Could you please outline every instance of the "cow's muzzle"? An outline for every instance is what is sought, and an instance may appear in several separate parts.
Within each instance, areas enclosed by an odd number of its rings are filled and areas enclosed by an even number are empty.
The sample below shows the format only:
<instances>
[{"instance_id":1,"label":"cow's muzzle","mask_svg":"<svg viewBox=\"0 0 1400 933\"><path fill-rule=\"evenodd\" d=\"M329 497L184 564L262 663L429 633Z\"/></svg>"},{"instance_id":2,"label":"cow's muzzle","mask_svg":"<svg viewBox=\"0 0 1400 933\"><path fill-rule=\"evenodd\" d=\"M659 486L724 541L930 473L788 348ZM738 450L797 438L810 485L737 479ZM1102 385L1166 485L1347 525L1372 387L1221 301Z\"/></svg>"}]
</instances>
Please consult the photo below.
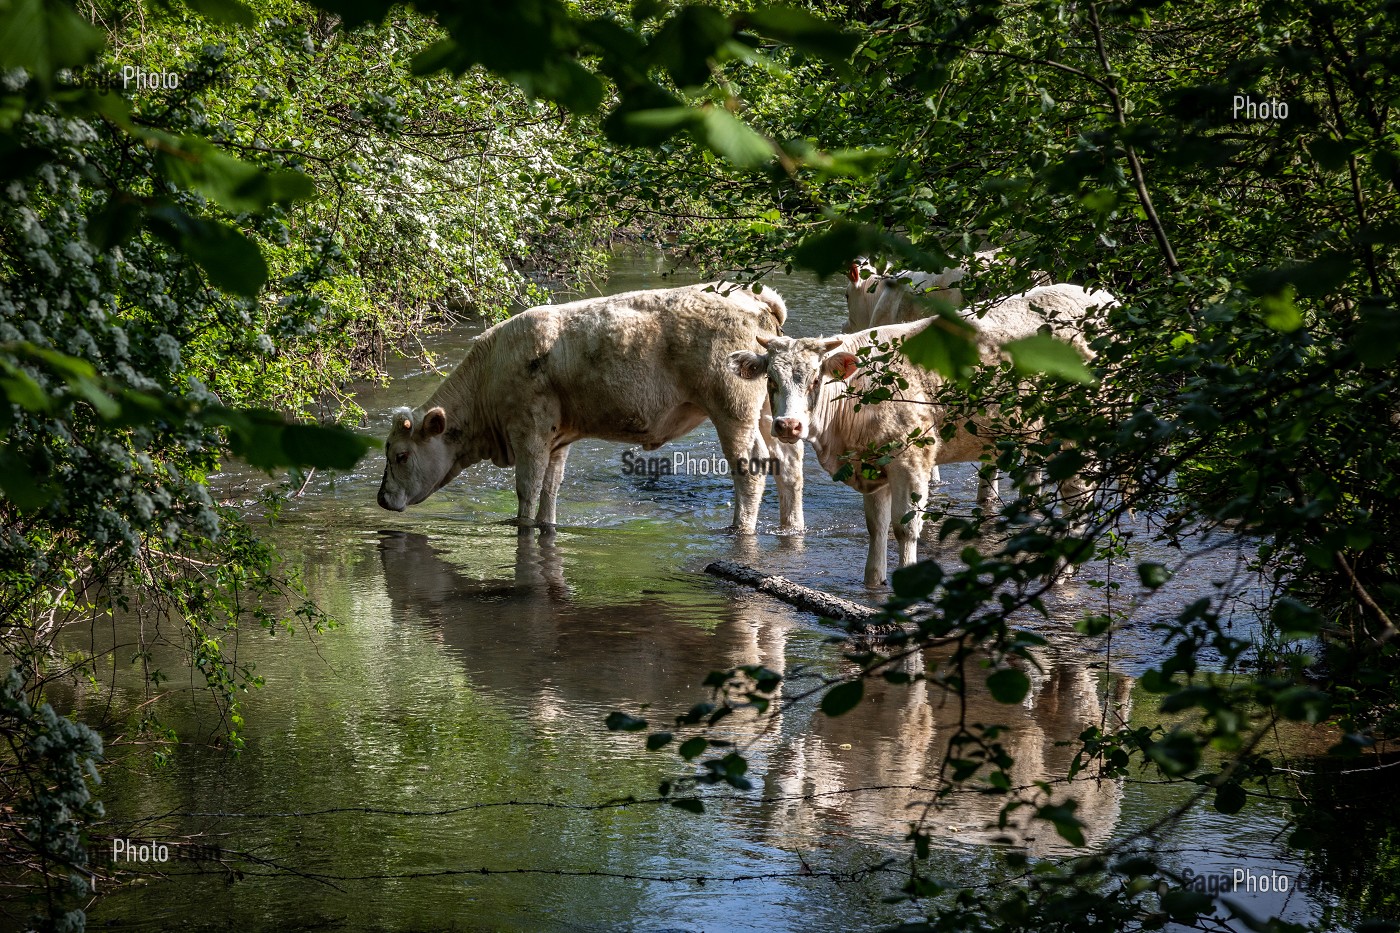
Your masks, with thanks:
<instances>
[{"instance_id":1,"label":"cow's muzzle","mask_svg":"<svg viewBox=\"0 0 1400 933\"><path fill-rule=\"evenodd\" d=\"M382 481L377 496L377 503L381 508L392 511L401 512L405 510L406 504L402 502L392 502L386 494L385 483Z\"/></svg>"},{"instance_id":2,"label":"cow's muzzle","mask_svg":"<svg viewBox=\"0 0 1400 933\"><path fill-rule=\"evenodd\" d=\"M803 426L801 420L796 418L774 418L772 425L772 434L776 439L790 443L795 442L801 439Z\"/></svg>"}]
</instances>

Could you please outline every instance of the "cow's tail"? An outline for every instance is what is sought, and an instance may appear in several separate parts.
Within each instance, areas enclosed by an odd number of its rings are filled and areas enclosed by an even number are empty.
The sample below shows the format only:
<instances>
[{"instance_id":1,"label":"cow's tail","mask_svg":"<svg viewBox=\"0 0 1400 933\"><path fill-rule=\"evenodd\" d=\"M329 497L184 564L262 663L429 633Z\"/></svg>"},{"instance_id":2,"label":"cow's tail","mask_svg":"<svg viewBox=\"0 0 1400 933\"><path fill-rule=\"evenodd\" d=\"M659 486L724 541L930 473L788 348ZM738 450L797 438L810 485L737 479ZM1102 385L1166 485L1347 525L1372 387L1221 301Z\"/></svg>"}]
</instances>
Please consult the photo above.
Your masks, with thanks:
<instances>
[{"instance_id":1,"label":"cow's tail","mask_svg":"<svg viewBox=\"0 0 1400 933\"><path fill-rule=\"evenodd\" d=\"M774 322L774 332L780 335L787 316L787 310L783 299L772 287L764 287L761 291L754 293L754 297L764 304L768 313Z\"/></svg>"}]
</instances>

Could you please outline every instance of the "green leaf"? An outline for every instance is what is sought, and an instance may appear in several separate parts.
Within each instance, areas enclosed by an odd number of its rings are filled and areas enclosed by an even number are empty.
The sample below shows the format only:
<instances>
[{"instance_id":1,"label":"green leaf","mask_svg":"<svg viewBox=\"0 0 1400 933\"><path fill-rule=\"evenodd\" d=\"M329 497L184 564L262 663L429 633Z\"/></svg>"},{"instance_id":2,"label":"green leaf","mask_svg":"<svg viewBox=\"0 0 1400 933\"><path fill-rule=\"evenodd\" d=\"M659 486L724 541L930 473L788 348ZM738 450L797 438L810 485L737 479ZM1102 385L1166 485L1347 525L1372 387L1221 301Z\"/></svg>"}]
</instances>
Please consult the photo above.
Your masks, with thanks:
<instances>
[{"instance_id":1,"label":"green leaf","mask_svg":"<svg viewBox=\"0 0 1400 933\"><path fill-rule=\"evenodd\" d=\"M1321 631L1324 619L1318 611L1290 596L1284 596L1275 601L1271 609L1270 620L1284 638L1301 638L1314 635Z\"/></svg>"},{"instance_id":2,"label":"green leaf","mask_svg":"<svg viewBox=\"0 0 1400 933\"><path fill-rule=\"evenodd\" d=\"M650 751L655 751L660 749L671 742L673 738L673 734L669 732L657 732L648 736L646 740L646 748Z\"/></svg>"},{"instance_id":3,"label":"green leaf","mask_svg":"<svg viewBox=\"0 0 1400 933\"><path fill-rule=\"evenodd\" d=\"M1111 869L1117 873L1131 878L1154 874L1158 870L1155 862L1147 856L1139 855L1131 855L1114 864Z\"/></svg>"},{"instance_id":4,"label":"green leaf","mask_svg":"<svg viewBox=\"0 0 1400 933\"><path fill-rule=\"evenodd\" d=\"M1112 620L1107 614L1089 613L1074 622L1075 630L1088 637L1096 637L1108 631L1112 626Z\"/></svg>"},{"instance_id":5,"label":"green leaf","mask_svg":"<svg viewBox=\"0 0 1400 933\"><path fill-rule=\"evenodd\" d=\"M859 44L859 37L852 33L842 31L837 25L821 19L806 10L790 6L770 6L744 14L742 18L758 33L778 39L795 48L829 60L839 62L848 59Z\"/></svg>"},{"instance_id":6,"label":"green leaf","mask_svg":"<svg viewBox=\"0 0 1400 933\"><path fill-rule=\"evenodd\" d=\"M857 679L838 684L830 689L823 697L820 704L822 712L831 717L838 717L848 712L859 704L863 696L864 688L863 679Z\"/></svg>"},{"instance_id":7,"label":"green leaf","mask_svg":"<svg viewBox=\"0 0 1400 933\"><path fill-rule=\"evenodd\" d=\"M252 10L238 0L185 0L188 6L204 18L212 22L242 25L254 25L257 20Z\"/></svg>"},{"instance_id":8,"label":"green leaf","mask_svg":"<svg viewBox=\"0 0 1400 933\"><path fill-rule=\"evenodd\" d=\"M0 361L0 371L5 374L0 376L0 393L8 404L12 404L31 412L43 412L48 410L52 400L39 383L21 369Z\"/></svg>"},{"instance_id":9,"label":"green leaf","mask_svg":"<svg viewBox=\"0 0 1400 933\"><path fill-rule=\"evenodd\" d=\"M605 719L605 726L612 731L641 731L647 727L647 721L619 711L611 711Z\"/></svg>"},{"instance_id":10,"label":"green leaf","mask_svg":"<svg viewBox=\"0 0 1400 933\"><path fill-rule=\"evenodd\" d=\"M1311 687L1295 686L1284 690L1275 696L1274 701L1281 714L1288 719L1316 724L1324 720L1331 708L1331 697L1326 693Z\"/></svg>"},{"instance_id":11,"label":"green leaf","mask_svg":"<svg viewBox=\"0 0 1400 933\"><path fill-rule=\"evenodd\" d=\"M1138 564L1137 571L1139 578L1143 585L1151 589L1157 589L1166 583L1172 576L1166 565L1156 562L1146 561Z\"/></svg>"},{"instance_id":12,"label":"green leaf","mask_svg":"<svg viewBox=\"0 0 1400 933\"><path fill-rule=\"evenodd\" d=\"M992 673L987 679L987 686L994 699L1003 704L1020 704L1030 691L1030 680L1024 672L1013 668L1005 668Z\"/></svg>"},{"instance_id":13,"label":"green leaf","mask_svg":"<svg viewBox=\"0 0 1400 933\"><path fill-rule=\"evenodd\" d=\"M821 277L846 270L855 257L871 252L878 241L878 231L870 226L835 220L827 229L804 237L794 251L793 258L796 265L811 270Z\"/></svg>"},{"instance_id":14,"label":"green leaf","mask_svg":"<svg viewBox=\"0 0 1400 933\"><path fill-rule=\"evenodd\" d=\"M704 804L699 798L692 797L688 798L676 798L669 801L670 805L678 809L695 814L704 814Z\"/></svg>"},{"instance_id":15,"label":"green leaf","mask_svg":"<svg viewBox=\"0 0 1400 933\"><path fill-rule=\"evenodd\" d=\"M513 81L531 96L549 99L576 113L588 113L596 109L603 99L605 93L602 83L595 74L572 59L556 59L548 61L534 69L520 72L502 71L504 75Z\"/></svg>"},{"instance_id":16,"label":"green leaf","mask_svg":"<svg viewBox=\"0 0 1400 933\"><path fill-rule=\"evenodd\" d=\"M621 143L643 146L658 146L677 133L697 125L702 117L701 110L683 105L614 112L607 121L610 137Z\"/></svg>"},{"instance_id":17,"label":"green leaf","mask_svg":"<svg viewBox=\"0 0 1400 933\"><path fill-rule=\"evenodd\" d=\"M38 509L54 499L58 491L52 484L39 482L33 467L26 459L7 446L0 449L0 488L5 498L21 512L30 512Z\"/></svg>"},{"instance_id":18,"label":"green leaf","mask_svg":"<svg viewBox=\"0 0 1400 933\"><path fill-rule=\"evenodd\" d=\"M929 326L903 341L899 349L901 354L917 365L952 379L962 379L981 359L972 325L955 316L939 316L930 319Z\"/></svg>"},{"instance_id":19,"label":"green leaf","mask_svg":"<svg viewBox=\"0 0 1400 933\"><path fill-rule=\"evenodd\" d=\"M1279 294L1264 295L1260 299L1260 304L1264 312L1264 321L1271 328L1285 332L1291 332L1301 328L1304 322L1301 313L1294 303L1294 287L1288 286Z\"/></svg>"},{"instance_id":20,"label":"green leaf","mask_svg":"<svg viewBox=\"0 0 1400 933\"><path fill-rule=\"evenodd\" d=\"M687 740L680 745L678 749L679 754L687 760L692 760L704 752L709 747L709 743L704 737L694 737Z\"/></svg>"},{"instance_id":21,"label":"green leaf","mask_svg":"<svg viewBox=\"0 0 1400 933\"><path fill-rule=\"evenodd\" d=\"M178 138L155 131L147 130L142 133L157 151L157 167L175 185L201 193L233 213L258 212L276 204L314 197L316 189L310 178L302 173L289 170L268 171L228 155L206 141L192 138Z\"/></svg>"},{"instance_id":22,"label":"green leaf","mask_svg":"<svg viewBox=\"0 0 1400 933\"><path fill-rule=\"evenodd\" d=\"M289 424L282 430L281 445L291 463L322 469L347 470L355 466L367 451L378 446L379 441L342 428L315 424Z\"/></svg>"},{"instance_id":23,"label":"green leaf","mask_svg":"<svg viewBox=\"0 0 1400 933\"><path fill-rule=\"evenodd\" d=\"M682 7L656 31L648 47L646 56L652 63L663 66L678 86L683 88L704 86L711 78L710 63L719 55L720 49L732 38L732 28L728 20L714 8L708 6L688 5Z\"/></svg>"},{"instance_id":24,"label":"green leaf","mask_svg":"<svg viewBox=\"0 0 1400 933\"><path fill-rule=\"evenodd\" d=\"M1288 264L1277 268L1261 270L1249 275L1245 281L1246 287L1255 294L1260 296L1281 295L1291 286L1299 295L1324 296L1339 289L1357 266L1357 259L1349 254L1329 253L1311 261Z\"/></svg>"},{"instance_id":25,"label":"green leaf","mask_svg":"<svg viewBox=\"0 0 1400 933\"><path fill-rule=\"evenodd\" d=\"M1061 481L1077 474L1084 469L1088 461L1086 454L1078 448L1071 448L1058 454L1046 463L1045 472L1050 481Z\"/></svg>"},{"instance_id":26,"label":"green leaf","mask_svg":"<svg viewBox=\"0 0 1400 933\"><path fill-rule=\"evenodd\" d=\"M226 291L250 297L255 296L268 277L268 269L258 246L242 233L222 224L192 217L168 206L151 210L147 221L152 231L183 251L202 268L212 284Z\"/></svg>"},{"instance_id":27,"label":"green leaf","mask_svg":"<svg viewBox=\"0 0 1400 933\"><path fill-rule=\"evenodd\" d=\"M1003 347L1010 355L1016 368L1025 373L1043 373L1064 380L1084 384L1093 384L1094 378L1083 358L1074 347L1048 334L1037 334L1006 343Z\"/></svg>"},{"instance_id":28,"label":"green leaf","mask_svg":"<svg viewBox=\"0 0 1400 933\"><path fill-rule=\"evenodd\" d=\"M75 68L92 62L105 45L105 34L83 18L66 2L58 0L10 0L0 8L0 69L25 68L44 89L50 87L58 70L64 68Z\"/></svg>"},{"instance_id":29,"label":"green leaf","mask_svg":"<svg viewBox=\"0 0 1400 933\"><path fill-rule=\"evenodd\" d=\"M933 559L926 559L895 570L891 576L891 585L895 595L905 599L921 599L929 596L942 581L944 574L940 566Z\"/></svg>"},{"instance_id":30,"label":"green leaf","mask_svg":"<svg viewBox=\"0 0 1400 933\"><path fill-rule=\"evenodd\" d=\"M1200 763L1200 745L1194 736L1181 732L1173 732L1150 745L1147 750L1148 755L1167 776L1179 777L1188 773Z\"/></svg>"},{"instance_id":31,"label":"green leaf","mask_svg":"<svg viewBox=\"0 0 1400 933\"><path fill-rule=\"evenodd\" d=\"M1085 845L1085 839L1083 833L1083 823L1074 815L1078 805L1076 801L1070 800L1063 804L1043 806L1037 810L1037 817L1050 821L1054 826L1058 835L1074 846L1081 847Z\"/></svg>"},{"instance_id":32,"label":"green leaf","mask_svg":"<svg viewBox=\"0 0 1400 933\"><path fill-rule=\"evenodd\" d=\"M1234 814L1239 812L1244 806L1247 800L1247 795L1243 787L1238 782L1230 781L1220 786L1217 790L1214 801L1215 810L1225 814Z\"/></svg>"},{"instance_id":33,"label":"green leaf","mask_svg":"<svg viewBox=\"0 0 1400 933\"><path fill-rule=\"evenodd\" d=\"M706 146L740 169L757 168L772 161L775 155L772 145L761 135L748 126L723 107L709 107L704 109L701 121L695 131Z\"/></svg>"},{"instance_id":34,"label":"green leaf","mask_svg":"<svg viewBox=\"0 0 1400 933\"><path fill-rule=\"evenodd\" d=\"M139 229L143 214L140 204L132 199L115 194L105 205L94 213L89 220L86 231L87 239L99 249L104 251L127 242Z\"/></svg>"},{"instance_id":35,"label":"green leaf","mask_svg":"<svg viewBox=\"0 0 1400 933\"><path fill-rule=\"evenodd\" d=\"M1163 909L1178 923L1192 924L1199 915L1212 913L1214 909L1214 902L1208 894L1188 889L1176 888L1168 890L1160 896Z\"/></svg>"},{"instance_id":36,"label":"green leaf","mask_svg":"<svg viewBox=\"0 0 1400 933\"><path fill-rule=\"evenodd\" d=\"M1390 365L1400 354L1400 310L1389 304L1363 304L1353 346L1361 362L1368 367L1381 368Z\"/></svg>"}]
</instances>

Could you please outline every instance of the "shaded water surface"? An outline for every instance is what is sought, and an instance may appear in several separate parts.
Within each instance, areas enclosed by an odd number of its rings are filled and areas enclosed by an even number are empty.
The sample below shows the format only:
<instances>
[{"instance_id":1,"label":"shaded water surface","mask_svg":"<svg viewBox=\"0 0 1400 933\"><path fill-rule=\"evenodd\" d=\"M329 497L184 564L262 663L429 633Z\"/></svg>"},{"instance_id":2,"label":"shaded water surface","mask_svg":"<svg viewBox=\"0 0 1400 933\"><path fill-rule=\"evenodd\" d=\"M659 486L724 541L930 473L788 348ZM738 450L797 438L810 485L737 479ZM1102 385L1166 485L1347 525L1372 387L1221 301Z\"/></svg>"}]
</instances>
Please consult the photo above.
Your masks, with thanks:
<instances>
[{"instance_id":1,"label":"shaded water surface","mask_svg":"<svg viewBox=\"0 0 1400 933\"><path fill-rule=\"evenodd\" d=\"M872 688L858 712L834 721L799 706L765 727L733 721L726 737L747 747L753 792L713 796L700 816L652 802L609 806L623 797L651 798L676 765L674 754L646 752L639 736L606 732L603 717L618 708L664 723L704 697L705 673L743 663L834 674L844 663L825 641L833 632L787 606L702 574L711 559L734 558L853 599L878 599L860 584L865 535L859 497L807 460L806 536L779 537L771 483L757 540L741 541L714 533L730 519L731 485L725 476L627 476L619 444L576 443L561 494L560 530L546 541L502 523L515 510L511 471L478 464L422 505L391 515L374 505L382 454L348 476L315 479L272 532L319 601L343 626L322 638L246 632L239 646L268 684L245 702L245 751L237 758L196 741L218 728L211 707L196 698L167 715L189 742L155 771L140 752L113 770L104 791L113 832L151 840L192 836L237 853L238 873L177 860L97 898L90 922L119 929L842 930L879 927L919 915L916 907L883 902L900 885L897 872L874 870L907 852L907 825L924 813L958 709L925 686ZM1111 658L1055 639L1024 705L1002 707L973 690L968 720L1005 723L1022 784L1066 773L1070 740L1089 725L1150 722L1155 705L1130 679L1160 648L1145 624L1118 636ZM1170 863L1224 873L1237 866L1301 876L1279 839L1283 808L1254 802L1237 816L1193 815L1166 833L1162 849ZM928 818L937 840L931 873L955 881L995 881L993 799L968 794ZM1082 780L1070 787L1091 844L1130 834L1181 797L1179 788ZM833 333L846 316L838 284L793 277L773 281L789 304L791 334ZM358 397L379 432L393 406L422 402L441 377L405 367L387 388L364 387ZM1223 550L1203 557L1161 597L1164 607L1242 572L1239 555ZM1089 571L1053 595L1051 635L1103 604ZM678 284L645 258L618 261L607 291ZM1296 893L1240 896L1243 903L1299 920L1318 914L1320 898ZM1049 831L1011 828L1009 840L1034 855L1059 856L1074 851ZM82 699L133 717L144 695L124 667L111 697ZM976 485L971 465L948 466L940 493L969 509ZM463 326L430 345L449 370L480 327ZM669 448L703 461L720 454L707 424ZM226 494L252 496L258 479L230 475ZM133 642L125 621L98 639ZM957 554L925 541L924 552L954 562Z\"/></svg>"}]
</instances>

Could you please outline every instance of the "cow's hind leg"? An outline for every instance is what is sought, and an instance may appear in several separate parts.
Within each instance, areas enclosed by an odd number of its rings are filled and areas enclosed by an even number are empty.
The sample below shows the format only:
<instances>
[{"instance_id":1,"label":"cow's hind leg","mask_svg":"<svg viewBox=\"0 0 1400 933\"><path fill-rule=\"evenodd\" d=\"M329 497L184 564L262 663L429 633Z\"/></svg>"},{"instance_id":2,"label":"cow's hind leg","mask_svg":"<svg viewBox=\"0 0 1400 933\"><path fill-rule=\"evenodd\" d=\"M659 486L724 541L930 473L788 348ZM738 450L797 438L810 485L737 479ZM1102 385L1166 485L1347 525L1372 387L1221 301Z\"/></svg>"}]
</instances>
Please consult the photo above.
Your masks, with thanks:
<instances>
[{"instance_id":1,"label":"cow's hind leg","mask_svg":"<svg viewBox=\"0 0 1400 933\"><path fill-rule=\"evenodd\" d=\"M889 506L893 528L899 551L898 567L908 566L917 560L917 542L923 523L924 496L929 483L927 468L915 463L891 464L889 471ZM907 522L903 520L907 513L909 517Z\"/></svg>"},{"instance_id":2,"label":"cow's hind leg","mask_svg":"<svg viewBox=\"0 0 1400 933\"><path fill-rule=\"evenodd\" d=\"M538 516L538 524L542 526L552 526L556 524L556 514L558 491L562 482L570 445L565 444L553 449L550 454L542 485Z\"/></svg>"}]
</instances>

